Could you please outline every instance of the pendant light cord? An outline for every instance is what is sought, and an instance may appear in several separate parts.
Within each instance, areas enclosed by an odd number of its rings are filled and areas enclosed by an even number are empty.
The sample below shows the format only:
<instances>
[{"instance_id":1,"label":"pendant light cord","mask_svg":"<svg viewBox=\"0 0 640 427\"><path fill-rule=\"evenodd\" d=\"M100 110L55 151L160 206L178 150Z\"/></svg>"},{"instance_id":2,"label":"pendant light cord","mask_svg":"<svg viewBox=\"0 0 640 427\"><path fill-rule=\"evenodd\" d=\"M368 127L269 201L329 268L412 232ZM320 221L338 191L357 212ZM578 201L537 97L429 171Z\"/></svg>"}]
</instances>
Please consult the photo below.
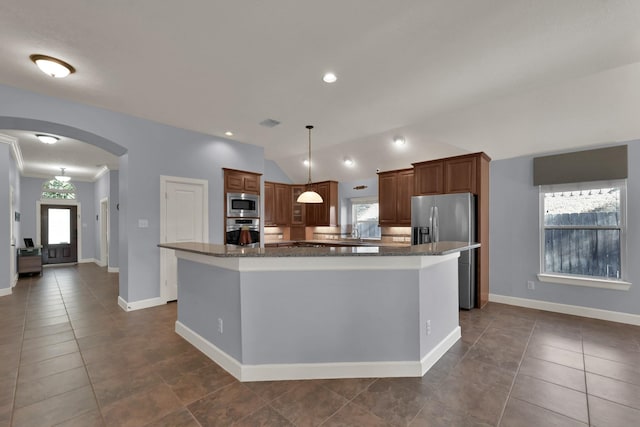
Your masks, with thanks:
<instances>
[{"instance_id":1,"label":"pendant light cord","mask_svg":"<svg viewBox=\"0 0 640 427\"><path fill-rule=\"evenodd\" d=\"M311 131L314 127L311 125L307 125L306 128L307 128L309 132L308 141L308 182L307 186L312 184L311 177Z\"/></svg>"}]
</instances>

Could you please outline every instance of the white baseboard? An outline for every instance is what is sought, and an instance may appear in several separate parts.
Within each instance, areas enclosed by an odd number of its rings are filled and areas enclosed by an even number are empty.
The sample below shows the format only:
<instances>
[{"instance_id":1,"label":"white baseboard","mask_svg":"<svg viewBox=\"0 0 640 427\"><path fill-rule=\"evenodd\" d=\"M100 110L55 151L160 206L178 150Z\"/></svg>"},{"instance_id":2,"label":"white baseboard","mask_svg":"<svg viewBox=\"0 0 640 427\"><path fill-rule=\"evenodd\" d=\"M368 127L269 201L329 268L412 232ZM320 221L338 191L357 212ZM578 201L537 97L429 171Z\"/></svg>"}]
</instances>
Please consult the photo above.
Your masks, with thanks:
<instances>
[{"instance_id":1,"label":"white baseboard","mask_svg":"<svg viewBox=\"0 0 640 427\"><path fill-rule=\"evenodd\" d=\"M0 297L7 296L12 294L12 287L7 287L9 288L0 288Z\"/></svg>"},{"instance_id":2,"label":"white baseboard","mask_svg":"<svg viewBox=\"0 0 640 427\"><path fill-rule=\"evenodd\" d=\"M102 267L107 267L107 264L105 263L100 262L102 261L97 260L95 262L97 266Z\"/></svg>"},{"instance_id":3,"label":"white baseboard","mask_svg":"<svg viewBox=\"0 0 640 427\"><path fill-rule=\"evenodd\" d=\"M461 328L462 327L458 326L434 348L421 359L421 374L418 376L422 376L461 338Z\"/></svg>"},{"instance_id":4,"label":"white baseboard","mask_svg":"<svg viewBox=\"0 0 640 427\"><path fill-rule=\"evenodd\" d=\"M99 261L94 258L88 258L84 259L81 259L76 262L80 263L92 263L99 264Z\"/></svg>"},{"instance_id":5,"label":"white baseboard","mask_svg":"<svg viewBox=\"0 0 640 427\"><path fill-rule=\"evenodd\" d=\"M523 298L493 294L489 294L489 301L511 305L541 310L579 316L628 324L640 326L640 315L599 309L587 307L563 304Z\"/></svg>"},{"instance_id":6,"label":"white baseboard","mask_svg":"<svg viewBox=\"0 0 640 427\"><path fill-rule=\"evenodd\" d=\"M16 286L19 278L19 275L17 274L16 273L12 279L11 285L11 289L12 288Z\"/></svg>"},{"instance_id":7,"label":"white baseboard","mask_svg":"<svg viewBox=\"0 0 640 427\"><path fill-rule=\"evenodd\" d=\"M181 336L240 381L244 382L259 381L322 379L351 378L402 377L419 377L424 375L433 365L461 336L460 326L454 330L420 361L366 362L318 363L276 364L244 365L180 322L176 321L176 333Z\"/></svg>"},{"instance_id":8,"label":"white baseboard","mask_svg":"<svg viewBox=\"0 0 640 427\"><path fill-rule=\"evenodd\" d=\"M119 273L119 267L108 267L107 270L108 273Z\"/></svg>"},{"instance_id":9,"label":"white baseboard","mask_svg":"<svg viewBox=\"0 0 640 427\"><path fill-rule=\"evenodd\" d=\"M165 301L159 297L136 301L128 302L119 296L118 299L118 305L125 311L133 311L152 307L162 305L167 303Z\"/></svg>"}]
</instances>

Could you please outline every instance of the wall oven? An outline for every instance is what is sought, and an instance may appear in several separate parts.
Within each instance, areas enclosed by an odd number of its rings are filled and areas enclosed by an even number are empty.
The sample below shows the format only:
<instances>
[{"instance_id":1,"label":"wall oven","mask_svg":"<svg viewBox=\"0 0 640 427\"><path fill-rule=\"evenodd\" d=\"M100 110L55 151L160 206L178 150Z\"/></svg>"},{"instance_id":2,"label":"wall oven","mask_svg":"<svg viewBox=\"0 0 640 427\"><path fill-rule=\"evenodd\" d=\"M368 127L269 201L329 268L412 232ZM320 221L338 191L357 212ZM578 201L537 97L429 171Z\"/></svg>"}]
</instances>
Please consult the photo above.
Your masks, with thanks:
<instances>
[{"instance_id":1,"label":"wall oven","mask_svg":"<svg viewBox=\"0 0 640 427\"><path fill-rule=\"evenodd\" d=\"M227 218L260 218L260 196L258 195L243 193L227 193Z\"/></svg>"},{"instance_id":2,"label":"wall oven","mask_svg":"<svg viewBox=\"0 0 640 427\"><path fill-rule=\"evenodd\" d=\"M257 218L228 218L226 222L226 244L231 246L252 247L260 247L260 220Z\"/></svg>"}]
</instances>

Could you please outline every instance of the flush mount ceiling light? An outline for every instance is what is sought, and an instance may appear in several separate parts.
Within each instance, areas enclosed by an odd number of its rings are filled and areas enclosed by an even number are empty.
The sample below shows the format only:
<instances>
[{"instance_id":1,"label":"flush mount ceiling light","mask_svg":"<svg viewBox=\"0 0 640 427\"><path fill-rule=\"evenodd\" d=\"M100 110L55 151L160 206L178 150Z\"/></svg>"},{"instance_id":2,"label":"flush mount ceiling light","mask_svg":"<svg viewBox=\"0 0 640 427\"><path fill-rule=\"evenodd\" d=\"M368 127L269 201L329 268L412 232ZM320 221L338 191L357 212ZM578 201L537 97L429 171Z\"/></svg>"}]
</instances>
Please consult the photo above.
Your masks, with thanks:
<instances>
[{"instance_id":1,"label":"flush mount ceiling light","mask_svg":"<svg viewBox=\"0 0 640 427\"><path fill-rule=\"evenodd\" d=\"M405 144L406 142L404 137L400 136L395 136L393 139L393 143L397 146L401 146Z\"/></svg>"},{"instance_id":2,"label":"flush mount ceiling light","mask_svg":"<svg viewBox=\"0 0 640 427\"><path fill-rule=\"evenodd\" d=\"M321 196L310 188L309 188L297 198L297 203L323 203L323 200ZM308 187L312 185L311 174L311 131L313 128L312 124L305 127L308 129L309 138L308 147L308 184L307 182Z\"/></svg>"},{"instance_id":3,"label":"flush mount ceiling light","mask_svg":"<svg viewBox=\"0 0 640 427\"><path fill-rule=\"evenodd\" d=\"M50 135L40 134L36 134L36 136L42 143L47 144L55 144L59 139L60 138Z\"/></svg>"},{"instance_id":4,"label":"flush mount ceiling light","mask_svg":"<svg viewBox=\"0 0 640 427\"><path fill-rule=\"evenodd\" d=\"M233 132L229 131L227 131L226 130L225 135L231 137L229 136L233 136Z\"/></svg>"},{"instance_id":5,"label":"flush mount ceiling light","mask_svg":"<svg viewBox=\"0 0 640 427\"><path fill-rule=\"evenodd\" d=\"M350 158L345 158L344 161L343 160L345 166L350 167L354 165L354 161Z\"/></svg>"},{"instance_id":6,"label":"flush mount ceiling light","mask_svg":"<svg viewBox=\"0 0 640 427\"><path fill-rule=\"evenodd\" d=\"M69 64L59 59L48 56L46 55L34 54L29 57L40 69L41 71L50 76L57 78L63 78L75 72L75 68Z\"/></svg>"},{"instance_id":7,"label":"flush mount ceiling light","mask_svg":"<svg viewBox=\"0 0 640 427\"><path fill-rule=\"evenodd\" d=\"M332 83L336 81L337 80L337 76L333 73L329 72L323 75L323 81L327 83Z\"/></svg>"},{"instance_id":8,"label":"flush mount ceiling light","mask_svg":"<svg viewBox=\"0 0 640 427\"><path fill-rule=\"evenodd\" d=\"M66 182L70 181L71 178L70 177L65 175L65 168L61 168L61 175L55 176L55 179L62 182Z\"/></svg>"}]
</instances>

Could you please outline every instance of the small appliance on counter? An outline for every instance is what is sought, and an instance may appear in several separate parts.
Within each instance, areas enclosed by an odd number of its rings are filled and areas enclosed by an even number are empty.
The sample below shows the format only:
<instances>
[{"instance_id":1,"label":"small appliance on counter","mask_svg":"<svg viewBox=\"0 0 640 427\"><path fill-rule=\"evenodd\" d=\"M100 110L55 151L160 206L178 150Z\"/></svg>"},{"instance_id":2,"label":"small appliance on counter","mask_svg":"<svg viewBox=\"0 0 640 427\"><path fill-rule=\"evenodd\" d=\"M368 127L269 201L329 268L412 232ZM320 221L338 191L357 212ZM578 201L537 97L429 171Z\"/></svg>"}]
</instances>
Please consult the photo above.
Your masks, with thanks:
<instances>
[{"instance_id":1,"label":"small appliance on counter","mask_svg":"<svg viewBox=\"0 0 640 427\"><path fill-rule=\"evenodd\" d=\"M226 224L226 244L231 246L252 247L260 247L260 218L228 218Z\"/></svg>"},{"instance_id":2,"label":"small appliance on counter","mask_svg":"<svg viewBox=\"0 0 640 427\"><path fill-rule=\"evenodd\" d=\"M412 196L411 212L412 234L412 245L443 241L455 241L471 243L476 242L476 205L475 196L469 193L428 196ZM465 309L471 309L475 306L476 292L476 258L475 249L460 252L458 268L459 282L459 307Z\"/></svg>"},{"instance_id":3,"label":"small appliance on counter","mask_svg":"<svg viewBox=\"0 0 640 427\"><path fill-rule=\"evenodd\" d=\"M259 195L243 193L227 193L227 218L260 218L260 197Z\"/></svg>"}]
</instances>

